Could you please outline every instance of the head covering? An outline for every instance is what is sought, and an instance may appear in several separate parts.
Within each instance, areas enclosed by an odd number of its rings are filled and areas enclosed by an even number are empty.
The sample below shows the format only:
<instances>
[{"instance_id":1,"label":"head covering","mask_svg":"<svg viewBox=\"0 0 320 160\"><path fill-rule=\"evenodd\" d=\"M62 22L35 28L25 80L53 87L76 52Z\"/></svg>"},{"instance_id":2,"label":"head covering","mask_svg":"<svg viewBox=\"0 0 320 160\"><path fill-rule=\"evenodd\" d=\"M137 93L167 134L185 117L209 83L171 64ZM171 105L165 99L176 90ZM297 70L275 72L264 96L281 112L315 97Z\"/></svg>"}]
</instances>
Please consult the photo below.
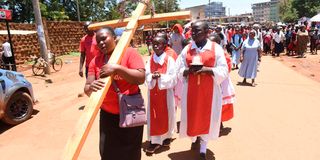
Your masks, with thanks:
<instances>
[{"instance_id":1,"label":"head covering","mask_svg":"<svg viewBox=\"0 0 320 160\"><path fill-rule=\"evenodd\" d=\"M179 24L175 24L172 28L173 31L176 27L178 30L179 34L181 34L182 36L183 30L183 29L181 25Z\"/></svg>"}]
</instances>

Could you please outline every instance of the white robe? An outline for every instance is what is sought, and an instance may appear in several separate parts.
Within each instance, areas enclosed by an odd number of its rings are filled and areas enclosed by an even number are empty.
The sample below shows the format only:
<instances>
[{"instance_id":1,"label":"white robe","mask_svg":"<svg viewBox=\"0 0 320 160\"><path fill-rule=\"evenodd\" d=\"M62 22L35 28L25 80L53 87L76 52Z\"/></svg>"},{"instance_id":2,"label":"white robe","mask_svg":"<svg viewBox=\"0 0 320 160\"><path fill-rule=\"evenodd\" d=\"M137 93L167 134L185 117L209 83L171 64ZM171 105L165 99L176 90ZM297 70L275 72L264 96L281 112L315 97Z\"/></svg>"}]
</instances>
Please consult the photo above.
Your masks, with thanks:
<instances>
[{"instance_id":1,"label":"white robe","mask_svg":"<svg viewBox=\"0 0 320 160\"><path fill-rule=\"evenodd\" d=\"M233 104L235 101L235 90L231 80L230 76L228 76L227 79L225 79L221 84L222 94L223 98L222 96L223 102L222 100L222 105L229 104Z\"/></svg>"},{"instance_id":2,"label":"white robe","mask_svg":"<svg viewBox=\"0 0 320 160\"><path fill-rule=\"evenodd\" d=\"M176 124L175 117L175 110L174 93L173 89L176 84L177 80L176 76L175 63L174 59L172 57L168 56L168 61L166 74L161 74L160 78L156 80L157 79L152 79L152 77L150 65L150 60L147 62L146 67L146 82L148 89L148 103L149 101L147 108L147 124L148 130L147 128L148 140L153 144L162 144L163 140L167 139L168 138L172 138L172 137L174 133ZM163 102L167 104L168 114L168 132L162 135L158 136L150 136L150 90L154 88L154 87L158 87L161 90L166 89L167 91L167 102ZM152 60L157 63L161 65L163 65L165 61L166 52L162 54L159 58L156 54L153 54ZM158 86L154 86L156 85L156 81L158 82Z\"/></svg>"},{"instance_id":3,"label":"white robe","mask_svg":"<svg viewBox=\"0 0 320 160\"><path fill-rule=\"evenodd\" d=\"M212 98L212 108L211 113L209 134L198 135L205 141L213 140L218 138L219 134L221 120L222 100L222 94L220 84L227 78L228 74L228 67L224 53L224 51L220 45L214 43L215 47L215 65L212 69L214 76L214 92ZM187 97L188 93L188 81L183 75L184 70L188 67L186 61L186 57L188 46L186 46L181 53L178 58L176 62L176 66L178 78L183 80L183 88L181 104L181 112L180 135L181 138L185 137L189 137L187 134L187 98L193 98L191 97ZM211 50L212 43L209 39L206 44L201 50L197 47L194 41L191 42L191 49L196 49L198 54L200 54L206 50ZM191 137L194 142L196 137Z\"/></svg>"}]
</instances>

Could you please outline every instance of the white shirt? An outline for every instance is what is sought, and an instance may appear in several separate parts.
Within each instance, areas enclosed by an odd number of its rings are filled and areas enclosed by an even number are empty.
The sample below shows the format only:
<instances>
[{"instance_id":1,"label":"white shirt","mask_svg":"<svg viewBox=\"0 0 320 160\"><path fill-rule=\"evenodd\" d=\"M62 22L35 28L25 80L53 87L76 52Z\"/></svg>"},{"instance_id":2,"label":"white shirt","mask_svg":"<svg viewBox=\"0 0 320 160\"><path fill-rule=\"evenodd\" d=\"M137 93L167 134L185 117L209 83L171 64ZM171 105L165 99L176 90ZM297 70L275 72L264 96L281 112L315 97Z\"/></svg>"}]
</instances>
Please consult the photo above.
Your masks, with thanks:
<instances>
[{"instance_id":1,"label":"white shirt","mask_svg":"<svg viewBox=\"0 0 320 160\"><path fill-rule=\"evenodd\" d=\"M281 32L280 30L279 35L277 31L274 35L274 38L275 42L279 43L284 40L285 37L282 31Z\"/></svg>"},{"instance_id":2,"label":"white shirt","mask_svg":"<svg viewBox=\"0 0 320 160\"><path fill-rule=\"evenodd\" d=\"M154 53L153 56L153 58L154 62L155 62L161 65L162 66L164 64L165 60L166 53L165 52L163 53L159 56L158 55Z\"/></svg>"},{"instance_id":3,"label":"white shirt","mask_svg":"<svg viewBox=\"0 0 320 160\"><path fill-rule=\"evenodd\" d=\"M10 48L10 43L6 42L2 44L4 54L3 52L3 55L6 57L12 57L11 46Z\"/></svg>"}]
</instances>

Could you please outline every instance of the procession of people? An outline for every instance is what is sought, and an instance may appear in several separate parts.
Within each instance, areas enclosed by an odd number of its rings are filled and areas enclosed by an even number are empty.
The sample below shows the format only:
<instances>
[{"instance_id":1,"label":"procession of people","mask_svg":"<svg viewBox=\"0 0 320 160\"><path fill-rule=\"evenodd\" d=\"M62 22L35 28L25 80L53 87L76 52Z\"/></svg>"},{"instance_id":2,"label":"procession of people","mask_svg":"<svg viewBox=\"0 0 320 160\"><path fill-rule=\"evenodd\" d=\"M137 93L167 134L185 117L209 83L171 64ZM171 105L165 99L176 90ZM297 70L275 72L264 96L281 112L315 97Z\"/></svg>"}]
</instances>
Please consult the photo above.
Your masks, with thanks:
<instances>
[{"instance_id":1,"label":"procession of people","mask_svg":"<svg viewBox=\"0 0 320 160\"><path fill-rule=\"evenodd\" d=\"M112 28L104 28L97 31L97 35L92 33L88 35L96 39L90 48L96 48L96 55L86 67L88 77L85 87L85 93L88 95L102 88L105 84L98 77L114 76L114 83L119 83L120 89L111 86L101 107L100 120L100 151L102 160L112 157L129 157L133 160L141 159L140 147L141 147L143 125L130 128L122 128L115 124L119 119L119 106L116 93L120 92L127 95L141 93L137 86L143 82L148 89L146 98L146 124L148 145L145 149L146 154L154 154L162 147L169 147L175 137L177 130L180 138L190 137L190 149L199 152L199 159L207 159L207 145L210 140L216 140L224 129L223 122L230 120L234 117L234 111L236 104L236 92L230 76L230 72L236 71L243 80L240 85L255 87L257 84L255 80L259 71L259 66L263 55L279 56L286 50L288 56L296 55L304 58L308 41L313 41L312 54L318 54L314 50L319 39L316 27L311 37L303 24L297 28L291 25L285 26L275 26L270 28L256 24L252 26L237 26L231 25L224 27L220 25L210 26L208 22L203 20L198 20L191 23L190 27L183 28L181 24L175 24L172 28L172 32L167 30L153 34L147 33L146 42L150 56L146 64L142 63L141 58L132 48L128 48L124 59L122 59L121 65L109 64L107 62L117 42L115 33ZM137 140L129 145L129 139L118 140L129 133L128 137L136 136ZM85 47L80 47L82 53L81 63L83 65L85 54ZM178 109L182 115L177 116ZM251 83L247 83L247 79L251 79ZM80 72L82 72L82 65L80 65ZM119 155L125 151L126 155Z\"/></svg>"}]
</instances>

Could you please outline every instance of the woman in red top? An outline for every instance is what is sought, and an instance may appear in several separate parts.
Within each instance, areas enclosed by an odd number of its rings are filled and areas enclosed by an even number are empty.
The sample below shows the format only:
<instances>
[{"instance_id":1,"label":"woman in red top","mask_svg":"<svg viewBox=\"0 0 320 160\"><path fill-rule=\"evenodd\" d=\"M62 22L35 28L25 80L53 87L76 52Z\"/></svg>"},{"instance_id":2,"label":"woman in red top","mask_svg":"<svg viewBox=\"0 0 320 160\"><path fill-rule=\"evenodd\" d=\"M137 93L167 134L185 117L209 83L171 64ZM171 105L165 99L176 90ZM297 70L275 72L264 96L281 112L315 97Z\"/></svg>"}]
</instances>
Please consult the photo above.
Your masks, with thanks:
<instances>
[{"instance_id":1,"label":"woman in red top","mask_svg":"<svg viewBox=\"0 0 320 160\"><path fill-rule=\"evenodd\" d=\"M136 94L140 92L138 85L144 83L145 79L145 70L143 61L135 49L129 48L125 52L120 65L114 64L106 63L115 48L116 44L115 40L116 38L115 34L112 28L107 27L99 30L96 34L96 39L100 53L90 62L88 76L84 90L88 97L92 93L101 89L106 85L98 78L102 78L113 75L113 80L117 85L121 93L128 95L132 94ZM128 128L119 128L119 111L118 96L113 87L110 87L101 106L100 117L100 150L101 160L109 159L126 160L141 160L141 147L143 132L143 126Z\"/></svg>"}]
</instances>

